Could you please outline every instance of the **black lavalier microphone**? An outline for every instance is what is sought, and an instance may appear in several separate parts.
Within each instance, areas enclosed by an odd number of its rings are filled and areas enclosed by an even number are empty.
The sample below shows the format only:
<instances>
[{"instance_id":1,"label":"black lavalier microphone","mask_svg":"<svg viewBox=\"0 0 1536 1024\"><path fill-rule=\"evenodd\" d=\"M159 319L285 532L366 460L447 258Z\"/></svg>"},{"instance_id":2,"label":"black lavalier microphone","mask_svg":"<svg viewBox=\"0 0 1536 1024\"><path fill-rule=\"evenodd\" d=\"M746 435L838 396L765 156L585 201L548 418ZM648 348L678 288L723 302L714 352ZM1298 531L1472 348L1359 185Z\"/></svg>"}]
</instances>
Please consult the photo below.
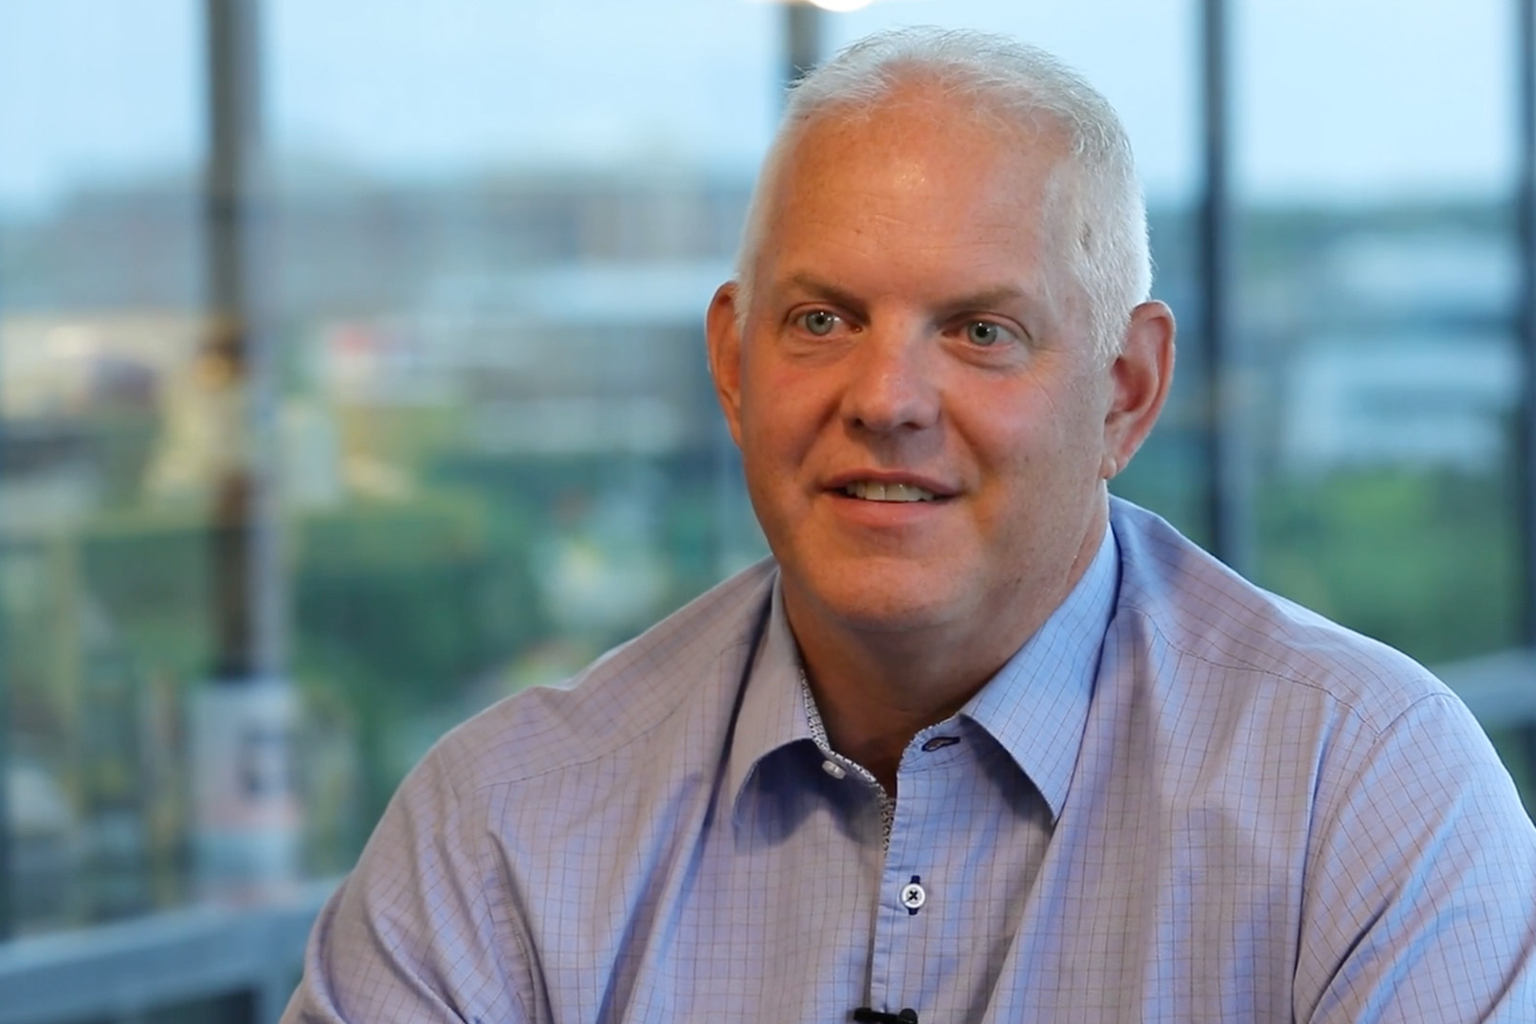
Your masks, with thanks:
<instances>
[{"instance_id":1,"label":"black lavalier microphone","mask_svg":"<svg viewBox=\"0 0 1536 1024\"><path fill-rule=\"evenodd\" d=\"M908 1008L904 1008L898 1013L892 1013L877 1011L869 1007L860 1007L853 1011L852 1019L859 1024L918 1024L918 1016L915 1010Z\"/></svg>"}]
</instances>

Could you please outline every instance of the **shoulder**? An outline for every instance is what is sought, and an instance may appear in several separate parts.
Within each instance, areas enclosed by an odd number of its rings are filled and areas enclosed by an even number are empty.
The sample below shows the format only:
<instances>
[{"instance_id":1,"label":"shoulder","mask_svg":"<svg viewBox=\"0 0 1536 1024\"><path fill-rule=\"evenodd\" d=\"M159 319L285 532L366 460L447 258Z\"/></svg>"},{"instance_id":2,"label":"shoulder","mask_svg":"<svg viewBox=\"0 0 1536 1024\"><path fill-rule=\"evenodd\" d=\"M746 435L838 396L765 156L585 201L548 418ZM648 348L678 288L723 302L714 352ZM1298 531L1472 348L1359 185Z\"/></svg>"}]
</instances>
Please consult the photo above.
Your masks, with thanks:
<instances>
[{"instance_id":1,"label":"shoulder","mask_svg":"<svg viewBox=\"0 0 1536 1024\"><path fill-rule=\"evenodd\" d=\"M740 678L766 615L775 568L766 561L723 583L584 670L567 687L530 689L498 703L442 737L397 791L353 871L323 913L311 943L299 1006L327 1019L436 1019L461 1000L476 1008L475 1019L544 1019L531 921L544 914L570 914L583 899L601 903L600 910L583 910L585 921L612 914L606 868L633 849L614 842L613 836L636 836L653 826L665 837L696 827L699 768L722 745Z\"/></svg>"},{"instance_id":2,"label":"shoulder","mask_svg":"<svg viewBox=\"0 0 1536 1024\"><path fill-rule=\"evenodd\" d=\"M1115 501L1112 520L1123 563L1118 614L1133 617L1145 640L1163 648L1176 659L1182 682L1202 680L1234 697L1252 689L1290 691L1292 697L1316 696L1358 717L1369 732L1380 731L1415 703L1457 698L1424 667L1403 654L1251 583L1188 540L1161 518L1126 502Z\"/></svg>"},{"instance_id":3,"label":"shoulder","mask_svg":"<svg viewBox=\"0 0 1536 1024\"><path fill-rule=\"evenodd\" d=\"M428 756L461 793L486 785L519 781L607 757L672 727L687 728L684 719L721 718L721 707L726 715L766 617L776 567L766 559L719 584L629 642L612 649L560 687L535 687L506 698L447 733Z\"/></svg>"}]
</instances>

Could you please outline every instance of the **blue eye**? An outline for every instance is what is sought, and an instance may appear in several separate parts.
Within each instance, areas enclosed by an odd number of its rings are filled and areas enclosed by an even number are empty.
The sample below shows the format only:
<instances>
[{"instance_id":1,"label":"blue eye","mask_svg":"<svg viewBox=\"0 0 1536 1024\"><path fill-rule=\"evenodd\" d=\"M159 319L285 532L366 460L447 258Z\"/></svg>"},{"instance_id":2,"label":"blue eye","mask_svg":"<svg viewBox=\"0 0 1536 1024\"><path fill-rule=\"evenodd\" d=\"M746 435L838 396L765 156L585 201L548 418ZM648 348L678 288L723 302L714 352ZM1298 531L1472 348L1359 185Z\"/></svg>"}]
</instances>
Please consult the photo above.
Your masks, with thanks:
<instances>
[{"instance_id":1,"label":"blue eye","mask_svg":"<svg viewBox=\"0 0 1536 1024\"><path fill-rule=\"evenodd\" d=\"M835 328L839 319L836 314L823 310L813 310L802 315L800 319L805 330L813 336L822 337L829 335Z\"/></svg>"},{"instance_id":2,"label":"blue eye","mask_svg":"<svg viewBox=\"0 0 1536 1024\"><path fill-rule=\"evenodd\" d=\"M972 321L965 326L965 337L971 343L981 347L988 347L996 345L1003 340L1004 331L999 325L984 321Z\"/></svg>"}]
</instances>

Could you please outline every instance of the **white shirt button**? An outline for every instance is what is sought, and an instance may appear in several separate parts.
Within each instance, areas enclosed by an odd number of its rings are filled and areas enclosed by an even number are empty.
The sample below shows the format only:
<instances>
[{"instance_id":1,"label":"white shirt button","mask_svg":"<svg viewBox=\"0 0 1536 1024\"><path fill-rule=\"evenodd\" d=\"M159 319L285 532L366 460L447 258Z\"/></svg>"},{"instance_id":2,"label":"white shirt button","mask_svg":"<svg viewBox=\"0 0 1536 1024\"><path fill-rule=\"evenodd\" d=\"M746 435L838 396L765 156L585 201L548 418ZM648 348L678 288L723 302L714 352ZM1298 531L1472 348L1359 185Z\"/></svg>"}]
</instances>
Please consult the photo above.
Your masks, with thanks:
<instances>
[{"instance_id":1,"label":"white shirt button","mask_svg":"<svg viewBox=\"0 0 1536 1024\"><path fill-rule=\"evenodd\" d=\"M822 768L828 775L835 779L841 779L845 778L846 774L845 770L833 760L828 759L823 761Z\"/></svg>"},{"instance_id":2,"label":"white shirt button","mask_svg":"<svg viewBox=\"0 0 1536 1024\"><path fill-rule=\"evenodd\" d=\"M911 912L915 912L926 903L926 893L924 888L916 882L910 882L901 888L901 903Z\"/></svg>"}]
</instances>

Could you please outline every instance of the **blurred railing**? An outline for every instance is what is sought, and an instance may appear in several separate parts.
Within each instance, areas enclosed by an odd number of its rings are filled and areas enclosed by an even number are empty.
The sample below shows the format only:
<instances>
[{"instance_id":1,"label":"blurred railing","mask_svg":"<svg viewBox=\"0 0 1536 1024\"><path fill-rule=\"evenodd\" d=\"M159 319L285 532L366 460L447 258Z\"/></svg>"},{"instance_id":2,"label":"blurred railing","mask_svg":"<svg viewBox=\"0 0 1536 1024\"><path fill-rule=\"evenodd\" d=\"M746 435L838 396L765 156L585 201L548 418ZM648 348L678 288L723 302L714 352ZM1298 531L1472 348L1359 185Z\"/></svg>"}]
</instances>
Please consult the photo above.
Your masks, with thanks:
<instances>
[{"instance_id":1,"label":"blurred railing","mask_svg":"<svg viewBox=\"0 0 1536 1024\"><path fill-rule=\"evenodd\" d=\"M242 1018L252 1024L272 1024L277 1021L299 977L305 939L319 909L336 884L333 880L308 884L284 899L266 899L260 905L206 904L82 930L14 941L0 946L0 1024L64 1024L68 1022L134 1020L176 1006L214 999L240 1008L220 1020Z\"/></svg>"},{"instance_id":2,"label":"blurred railing","mask_svg":"<svg viewBox=\"0 0 1536 1024\"><path fill-rule=\"evenodd\" d=\"M1438 666L1436 673L1461 696L1486 730L1492 731L1536 724L1536 649L1516 649Z\"/></svg>"}]
</instances>

